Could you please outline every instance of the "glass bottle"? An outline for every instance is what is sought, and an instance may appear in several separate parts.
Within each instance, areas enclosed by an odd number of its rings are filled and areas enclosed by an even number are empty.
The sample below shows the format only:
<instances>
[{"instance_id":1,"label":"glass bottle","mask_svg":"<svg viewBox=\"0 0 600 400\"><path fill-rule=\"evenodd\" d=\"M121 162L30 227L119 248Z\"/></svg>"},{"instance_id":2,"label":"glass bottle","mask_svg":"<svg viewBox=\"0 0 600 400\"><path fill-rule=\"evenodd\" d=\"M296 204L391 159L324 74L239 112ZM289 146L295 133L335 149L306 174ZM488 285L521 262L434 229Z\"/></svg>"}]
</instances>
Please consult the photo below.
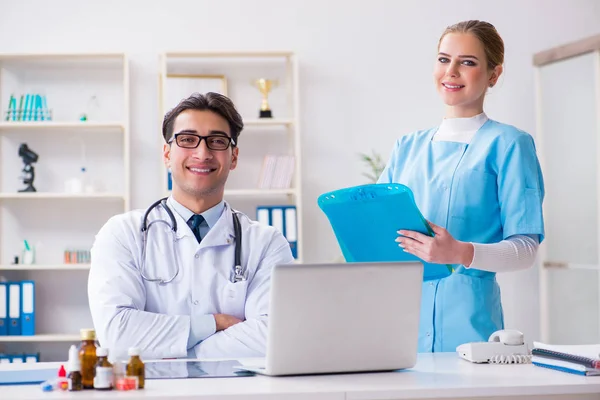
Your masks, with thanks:
<instances>
[{"instance_id":1,"label":"glass bottle","mask_svg":"<svg viewBox=\"0 0 600 400\"><path fill-rule=\"evenodd\" d=\"M126 376L138 378L138 389L144 389L145 373L145 368L144 364L140 358L140 349L136 347L133 347L128 349L128 354L130 358L126 368Z\"/></svg>"},{"instance_id":2,"label":"glass bottle","mask_svg":"<svg viewBox=\"0 0 600 400\"><path fill-rule=\"evenodd\" d=\"M81 364L79 358L77 347L74 345L72 345L69 350L68 371L67 379L68 383L68 391L82 391L82 385Z\"/></svg>"},{"instance_id":3,"label":"glass bottle","mask_svg":"<svg viewBox=\"0 0 600 400\"><path fill-rule=\"evenodd\" d=\"M97 390L113 390L113 366L108 360L108 349L106 348L98 347L96 350L97 357L97 361L95 374L94 381L94 388Z\"/></svg>"},{"instance_id":4,"label":"glass bottle","mask_svg":"<svg viewBox=\"0 0 600 400\"><path fill-rule=\"evenodd\" d=\"M97 361L95 338L96 340L95 330L91 329L81 329L80 333L82 342L79 353L81 367L82 383L84 389L93 389L94 385L95 369Z\"/></svg>"}]
</instances>

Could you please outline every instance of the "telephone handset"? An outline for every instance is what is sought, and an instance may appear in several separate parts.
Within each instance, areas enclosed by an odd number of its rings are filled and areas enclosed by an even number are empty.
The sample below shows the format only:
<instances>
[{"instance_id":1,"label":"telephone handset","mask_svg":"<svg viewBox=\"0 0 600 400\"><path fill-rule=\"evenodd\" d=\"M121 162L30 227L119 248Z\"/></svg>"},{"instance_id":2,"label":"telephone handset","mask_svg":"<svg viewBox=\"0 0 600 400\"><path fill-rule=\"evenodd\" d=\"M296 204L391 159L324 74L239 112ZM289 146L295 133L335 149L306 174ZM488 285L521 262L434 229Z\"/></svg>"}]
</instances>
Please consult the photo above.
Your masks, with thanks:
<instances>
[{"instance_id":1,"label":"telephone handset","mask_svg":"<svg viewBox=\"0 0 600 400\"><path fill-rule=\"evenodd\" d=\"M524 335L520 331L514 330L500 330L493 333L489 338L488 342L476 342L463 344L457 347L457 352L460 357L474 363L520 364L532 362L527 346L524 342Z\"/></svg>"}]
</instances>

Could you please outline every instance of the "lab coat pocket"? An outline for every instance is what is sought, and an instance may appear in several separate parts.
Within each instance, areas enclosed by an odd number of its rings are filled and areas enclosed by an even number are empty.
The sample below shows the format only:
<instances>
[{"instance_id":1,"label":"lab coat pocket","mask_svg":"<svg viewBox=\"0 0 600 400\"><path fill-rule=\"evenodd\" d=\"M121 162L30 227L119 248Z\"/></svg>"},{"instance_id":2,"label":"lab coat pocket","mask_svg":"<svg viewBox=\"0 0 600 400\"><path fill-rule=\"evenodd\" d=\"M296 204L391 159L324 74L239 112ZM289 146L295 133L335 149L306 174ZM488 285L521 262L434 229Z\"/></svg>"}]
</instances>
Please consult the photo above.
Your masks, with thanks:
<instances>
[{"instance_id":1,"label":"lab coat pocket","mask_svg":"<svg viewBox=\"0 0 600 400\"><path fill-rule=\"evenodd\" d=\"M245 319L245 303L248 286L248 280L234 283L228 280L227 284L224 286L221 300L221 308L223 313L231 315L241 319Z\"/></svg>"}]
</instances>

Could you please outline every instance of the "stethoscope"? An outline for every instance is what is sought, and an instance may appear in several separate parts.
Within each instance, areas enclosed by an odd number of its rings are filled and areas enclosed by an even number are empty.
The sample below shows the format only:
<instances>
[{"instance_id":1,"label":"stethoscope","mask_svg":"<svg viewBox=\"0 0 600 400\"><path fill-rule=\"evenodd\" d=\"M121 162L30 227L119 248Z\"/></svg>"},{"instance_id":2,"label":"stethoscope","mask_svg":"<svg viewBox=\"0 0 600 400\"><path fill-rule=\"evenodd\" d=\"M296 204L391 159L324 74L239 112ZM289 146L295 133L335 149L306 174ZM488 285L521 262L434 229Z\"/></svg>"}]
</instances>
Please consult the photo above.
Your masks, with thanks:
<instances>
[{"instance_id":1,"label":"stethoscope","mask_svg":"<svg viewBox=\"0 0 600 400\"><path fill-rule=\"evenodd\" d=\"M162 285L172 282L178 276L180 269L180 264L178 254L175 250L175 246L177 239L177 223L174 215L166 203L167 198L163 198L152 204L146 211L143 218L141 226L141 231L143 235L142 248L141 252L142 256L140 273L143 279L150 282L157 282ZM172 233L174 254L176 270L175 274L170 279L158 278L149 278L144 274L145 268L146 253L148 238L148 232L151 226L156 223L163 223L168 226ZM235 283L247 280L247 270L242 268L241 259L241 240L242 238L241 225L236 211L232 209L233 222L235 239L235 254L234 265L230 277L230 282ZM151 211L158 206L162 206L169 216L170 223L163 219L152 220L148 225L147 220Z\"/></svg>"}]
</instances>

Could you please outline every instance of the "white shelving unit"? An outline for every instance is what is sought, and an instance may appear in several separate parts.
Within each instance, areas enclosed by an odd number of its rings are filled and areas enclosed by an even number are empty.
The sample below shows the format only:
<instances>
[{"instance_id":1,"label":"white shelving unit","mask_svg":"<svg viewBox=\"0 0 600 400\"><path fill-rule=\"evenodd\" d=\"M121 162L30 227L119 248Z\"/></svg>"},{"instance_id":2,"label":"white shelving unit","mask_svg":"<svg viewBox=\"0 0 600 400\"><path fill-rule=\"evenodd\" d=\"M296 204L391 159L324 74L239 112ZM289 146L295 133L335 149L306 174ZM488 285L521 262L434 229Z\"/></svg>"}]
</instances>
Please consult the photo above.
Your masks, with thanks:
<instances>
[{"instance_id":1,"label":"white shelving unit","mask_svg":"<svg viewBox=\"0 0 600 400\"><path fill-rule=\"evenodd\" d=\"M233 189L229 189L225 191L225 196L253 196L264 197L286 195L295 195L297 189L238 189L240 190Z\"/></svg>"},{"instance_id":2,"label":"white shelving unit","mask_svg":"<svg viewBox=\"0 0 600 400\"><path fill-rule=\"evenodd\" d=\"M18 264L12 264L0 265L0 271L63 271L67 271L80 270L89 271L90 267L90 264L69 263L71 264L34 264L30 265Z\"/></svg>"},{"instance_id":3,"label":"white shelving unit","mask_svg":"<svg viewBox=\"0 0 600 400\"><path fill-rule=\"evenodd\" d=\"M90 199L113 199L126 201L126 196L116 193L63 193L55 192L57 193L48 192L44 193L38 192L32 192L30 193L0 193L0 199L31 200L39 199L37 200L58 199L79 199L83 200Z\"/></svg>"},{"instance_id":4,"label":"white shelving unit","mask_svg":"<svg viewBox=\"0 0 600 400\"><path fill-rule=\"evenodd\" d=\"M539 252L539 290L541 341L549 343L572 344L587 344L600 342L600 34L562 45L535 54L533 58L536 95L536 144L543 173L546 193L544 201L544 219L546 235ZM567 87L556 82L569 81Z\"/></svg>"},{"instance_id":5,"label":"white shelving unit","mask_svg":"<svg viewBox=\"0 0 600 400\"><path fill-rule=\"evenodd\" d=\"M256 127L265 126L284 126L288 127L293 125L293 120L287 119L271 119L273 120L265 119L250 119L248 120L244 120L244 125L245 123L246 128L251 127L258 126Z\"/></svg>"},{"instance_id":6,"label":"white shelving unit","mask_svg":"<svg viewBox=\"0 0 600 400\"><path fill-rule=\"evenodd\" d=\"M80 340L80 334L40 334L42 335L26 336L0 336L0 343L17 343L40 342L69 342L69 344L79 342Z\"/></svg>"},{"instance_id":7,"label":"white shelving unit","mask_svg":"<svg viewBox=\"0 0 600 400\"><path fill-rule=\"evenodd\" d=\"M0 353L39 353L42 361L65 360L68 346L79 341L79 329L92 327L87 296L87 278L90 264L64 264L64 250L89 250L97 232L110 217L130 209L129 63L125 54L0 54L0 227L0 276L10 281L31 280L35 281L35 336L0 336ZM46 97L48 108L52 110L52 120L24 121L6 119L10 95L16 96L18 106L20 95L39 94ZM25 186L20 178L23 163L18 154L20 143L25 143L40 156L35 164L34 192L19 192ZM35 263L31 265L13 264L14 256L21 258L24 239L35 247ZM66 181L79 177L93 188L75 192L67 191Z\"/></svg>"},{"instance_id":8,"label":"white shelving unit","mask_svg":"<svg viewBox=\"0 0 600 400\"><path fill-rule=\"evenodd\" d=\"M176 105L178 101L196 92L217 91L229 96L244 119L244 128L238 140L240 152L237 169L230 172L224 195L226 200L235 208L256 219L256 206L294 205L296 209L297 247L297 262L303 259L303 248L301 166L301 132L299 119L298 78L298 57L292 52L218 52L169 52L159 55L159 83L160 127L165 113ZM294 156L294 169L291 187L286 189L261 189L258 184L265 155L285 155ZM278 86L272 90L268 97L274 118L258 118L262 95L251 83L260 78L277 80ZM161 158L163 191L167 197L170 193L168 186L168 173ZM179 78L196 79L195 84L184 85ZM165 141L159 136L161 149Z\"/></svg>"},{"instance_id":9,"label":"white shelving unit","mask_svg":"<svg viewBox=\"0 0 600 400\"><path fill-rule=\"evenodd\" d=\"M78 121L70 122L37 121L8 122L4 121L0 123L0 130L9 130L13 131L18 130L32 130L34 129L41 133L51 129L72 130L75 132L90 132L112 130L124 132L127 128L121 123L116 122L112 123L111 122L99 123Z\"/></svg>"}]
</instances>

